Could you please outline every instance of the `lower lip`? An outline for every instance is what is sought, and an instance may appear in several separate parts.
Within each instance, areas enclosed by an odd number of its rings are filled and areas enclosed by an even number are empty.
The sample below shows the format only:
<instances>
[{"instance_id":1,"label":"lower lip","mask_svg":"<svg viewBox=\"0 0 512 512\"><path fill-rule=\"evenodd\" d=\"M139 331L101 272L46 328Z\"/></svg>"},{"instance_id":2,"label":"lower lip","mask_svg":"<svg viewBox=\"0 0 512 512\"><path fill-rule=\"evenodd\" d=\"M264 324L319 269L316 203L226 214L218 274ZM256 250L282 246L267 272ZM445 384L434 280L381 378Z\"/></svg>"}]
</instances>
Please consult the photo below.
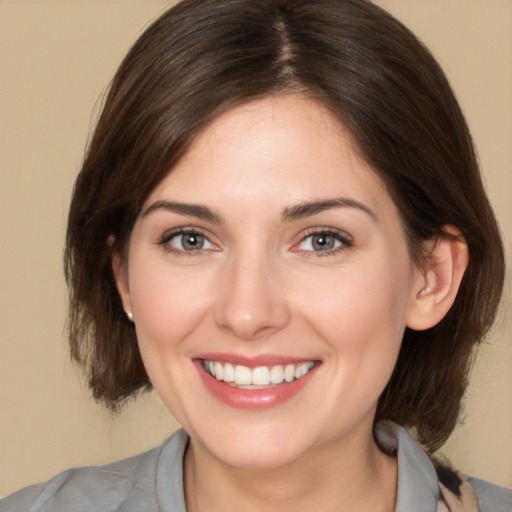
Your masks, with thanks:
<instances>
[{"instance_id":1,"label":"lower lip","mask_svg":"<svg viewBox=\"0 0 512 512\"><path fill-rule=\"evenodd\" d=\"M278 406L291 399L301 391L311 379L314 373L319 365L317 364L306 374L300 378L288 383L288 381L274 387L263 389L255 389L251 390L234 387L222 381L217 380L204 370L202 359L194 361L199 372L201 378L208 391L217 399L228 406L239 409L250 410L263 410Z\"/></svg>"}]
</instances>

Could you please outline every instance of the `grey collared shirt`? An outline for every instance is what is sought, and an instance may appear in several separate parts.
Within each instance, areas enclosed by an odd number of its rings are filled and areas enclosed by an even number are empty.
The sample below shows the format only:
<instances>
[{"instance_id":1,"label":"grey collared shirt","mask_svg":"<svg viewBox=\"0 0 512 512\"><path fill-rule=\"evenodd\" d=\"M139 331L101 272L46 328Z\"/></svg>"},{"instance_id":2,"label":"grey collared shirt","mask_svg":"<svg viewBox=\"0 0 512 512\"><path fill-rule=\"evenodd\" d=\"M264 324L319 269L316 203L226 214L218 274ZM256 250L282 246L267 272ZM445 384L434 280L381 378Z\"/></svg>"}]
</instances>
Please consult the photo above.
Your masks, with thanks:
<instances>
[{"instance_id":1,"label":"grey collared shirt","mask_svg":"<svg viewBox=\"0 0 512 512\"><path fill-rule=\"evenodd\" d=\"M183 458L189 439L185 431L180 429L160 446L142 454L103 466L74 468L66 471L46 482L30 486L14 493L0 501L0 512L87 512L100 511L105 512L186 512L183 485ZM381 422L375 430L380 443L397 450L398 464L398 482L396 512L436 512L439 495L439 486L434 468L429 458L404 428L390 422ZM479 512L512 512L512 491L478 479L469 478L478 499Z\"/></svg>"}]
</instances>

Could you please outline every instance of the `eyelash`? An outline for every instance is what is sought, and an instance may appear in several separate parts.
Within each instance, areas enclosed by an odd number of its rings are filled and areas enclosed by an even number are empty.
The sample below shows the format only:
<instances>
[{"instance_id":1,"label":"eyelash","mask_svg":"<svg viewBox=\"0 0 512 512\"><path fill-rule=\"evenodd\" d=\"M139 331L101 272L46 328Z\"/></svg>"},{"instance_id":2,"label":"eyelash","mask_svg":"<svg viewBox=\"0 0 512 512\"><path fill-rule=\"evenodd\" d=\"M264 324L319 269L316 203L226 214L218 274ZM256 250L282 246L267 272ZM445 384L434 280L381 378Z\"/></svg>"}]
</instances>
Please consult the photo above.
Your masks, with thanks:
<instances>
[{"instance_id":1,"label":"eyelash","mask_svg":"<svg viewBox=\"0 0 512 512\"><path fill-rule=\"evenodd\" d=\"M353 240L348 234L332 229L314 229L305 234L296 245L292 247L291 251L295 253L300 253L306 257L325 257L335 255L353 246ZM206 243L215 246L203 232L195 228L180 228L164 234L158 242L166 252L178 256L197 256L202 254L206 251L212 250L211 248L192 250L177 249L170 245L170 241L174 238L185 235L196 235L202 237ZM336 247L329 249L317 251L300 249L299 246L305 242L309 238L324 235L333 239L340 244Z\"/></svg>"},{"instance_id":2,"label":"eyelash","mask_svg":"<svg viewBox=\"0 0 512 512\"><path fill-rule=\"evenodd\" d=\"M164 234L158 242L158 243L166 252L174 255L187 257L192 256L197 256L208 250L212 250L209 248L205 249L201 248L197 250L188 250L174 248L170 245L170 241L174 238L185 235L194 235L202 237L208 244L214 245L202 231L195 228L180 228Z\"/></svg>"},{"instance_id":3,"label":"eyelash","mask_svg":"<svg viewBox=\"0 0 512 512\"><path fill-rule=\"evenodd\" d=\"M353 239L346 233L331 229L314 229L304 235L296 246L291 251L302 253L303 256L308 257L324 257L333 256L352 247L353 245ZM306 250L300 249L297 247L309 238L316 236L324 235L332 238L341 245L337 247L323 251Z\"/></svg>"}]
</instances>

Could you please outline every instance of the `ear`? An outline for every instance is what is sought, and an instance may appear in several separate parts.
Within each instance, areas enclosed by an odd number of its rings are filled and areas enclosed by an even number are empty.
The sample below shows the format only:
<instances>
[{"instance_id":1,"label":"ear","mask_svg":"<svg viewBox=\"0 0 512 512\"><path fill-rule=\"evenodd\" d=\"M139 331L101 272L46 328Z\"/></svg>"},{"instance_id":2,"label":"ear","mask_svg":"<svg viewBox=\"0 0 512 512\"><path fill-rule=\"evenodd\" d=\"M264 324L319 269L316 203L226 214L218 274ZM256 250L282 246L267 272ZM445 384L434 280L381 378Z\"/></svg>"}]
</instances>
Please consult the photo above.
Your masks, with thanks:
<instances>
[{"instance_id":1,"label":"ear","mask_svg":"<svg viewBox=\"0 0 512 512\"><path fill-rule=\"evenodd\" d=\"M442 232L435 240L429 241L426 250L426 263L424 267L418 270L413 289L413 294L407 317L407 327L416 330L424 330L430 328L439 323L449 310L455 300L461 282L469 261L468 248L460 232L452 226L444 226Z\"/></svg>"},{"instance_id":2,"label":"ear","mask_svg":"<svg viewBox=\"0 0 512 512\"><path fill-rule=\"evenodd\" d=\"M132 311L128 280L128 275L124 259L118 249L115 248L115 239L113 235L110 235L107 242L110 249L111 261L113 273L117 289L123 305L124 309L129 318Z\"/></svg>"}]
</instances>

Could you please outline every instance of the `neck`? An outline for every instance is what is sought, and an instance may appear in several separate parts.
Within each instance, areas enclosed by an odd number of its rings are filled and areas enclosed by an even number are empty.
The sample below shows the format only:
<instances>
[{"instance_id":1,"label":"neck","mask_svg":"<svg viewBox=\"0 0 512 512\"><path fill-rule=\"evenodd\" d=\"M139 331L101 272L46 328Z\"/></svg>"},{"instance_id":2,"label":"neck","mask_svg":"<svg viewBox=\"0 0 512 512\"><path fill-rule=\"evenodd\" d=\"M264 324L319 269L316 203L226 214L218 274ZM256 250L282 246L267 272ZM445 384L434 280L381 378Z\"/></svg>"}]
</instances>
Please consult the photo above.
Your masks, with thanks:
<instances>
[{"instance_id":1,"label":"neck","mask_svg":"<svg viewBox=\"0 0 512 512\"><path fill-rule=\"evenodd\" d=\"M370 430L369 436L349 440L342 439L327 443L305 454L298 459L282 467L259 469L236 468L224 464L192 440L186 455L184 474L187 512L207 512L221 510L225 512L239 511L298 512L315 510L321 512L348 511L367 512L393 512L396 499L397 471L396 459L383 454L376 445Z\"/></svg>"}]
</instances>

